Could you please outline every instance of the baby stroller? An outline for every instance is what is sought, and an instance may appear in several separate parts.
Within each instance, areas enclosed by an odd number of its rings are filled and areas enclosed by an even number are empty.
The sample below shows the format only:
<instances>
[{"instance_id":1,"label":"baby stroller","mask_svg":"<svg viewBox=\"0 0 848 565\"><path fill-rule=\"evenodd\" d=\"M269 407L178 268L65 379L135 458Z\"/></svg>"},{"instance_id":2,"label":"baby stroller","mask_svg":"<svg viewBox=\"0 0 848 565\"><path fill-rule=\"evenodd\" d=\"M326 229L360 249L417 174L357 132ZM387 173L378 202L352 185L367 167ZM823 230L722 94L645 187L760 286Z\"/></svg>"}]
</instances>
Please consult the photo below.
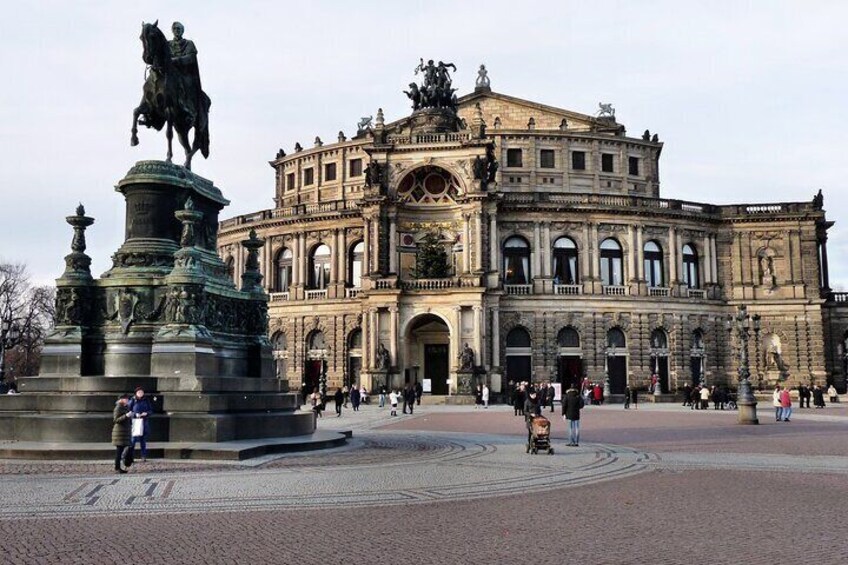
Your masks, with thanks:
<instances>
[{"instance_id":1,"label":"baby stroller","mask_svg":"<svg viewBox=\"0 0 848 565\"><path fill-rule=\"evenodd\" d=\"M549 455L553 454L554 450L550 442L550 421L543 416L539 415L531 418L528 422L528 430L529 434L526 449L526 453L538 454L538 450L546 450Z\"/></svg>"}]
</instances>

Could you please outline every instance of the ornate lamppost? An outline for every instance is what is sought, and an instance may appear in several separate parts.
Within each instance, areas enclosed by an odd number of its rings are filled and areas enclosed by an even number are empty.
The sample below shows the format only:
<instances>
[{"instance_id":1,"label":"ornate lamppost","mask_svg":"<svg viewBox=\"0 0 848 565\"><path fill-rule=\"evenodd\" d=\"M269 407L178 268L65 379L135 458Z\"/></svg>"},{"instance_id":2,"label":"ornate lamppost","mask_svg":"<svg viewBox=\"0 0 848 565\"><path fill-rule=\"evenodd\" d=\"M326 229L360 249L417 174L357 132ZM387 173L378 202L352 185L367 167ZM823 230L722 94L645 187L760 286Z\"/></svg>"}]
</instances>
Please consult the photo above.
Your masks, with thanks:
<instances>
[{"instance_id":1,"label":"ornate lamppost","mask_svg":"<svg viewBox=\"0 0 848 565\"><path fill-rule=\"evenodd\" d=\"M605 401L609 401L611 395L610 384L609 365L609 361L610 357L615 358L616 356L616 349L615 344L605 351L605 365L604 378L603 395Z\"/></svg>"},{"instance_id":2,"label":"ornate lamppost","mask_svg":"<svg viewBox=\"0 0 848 565\"><path fill-rule=\"evenodd\" d=\"M5 356L6 350L14 347L19 343L21 335L20 329L14 320L7 319L0 322L0 384L5 383Z\"/></svg>"},{"instance_id":3,"label":"ornate lamppost","mask_svg":"<svg viewBox=\"0 0 848 565\"><path fill-rule=\"evenodd\" d=\"M740 305L735 316L730 316L726 323L726 328L731 335L735 328L739 342L739 364L738 373L739 379L737 395L738 419L738 424L759 424L756 409L757 402L753 394L749 379L750 375L748 349L748 344L752 322L754 332L758 336L760 329L760 316L756 314L752 316L748 315L746 305Z\"/></svg>"}]
</instances>

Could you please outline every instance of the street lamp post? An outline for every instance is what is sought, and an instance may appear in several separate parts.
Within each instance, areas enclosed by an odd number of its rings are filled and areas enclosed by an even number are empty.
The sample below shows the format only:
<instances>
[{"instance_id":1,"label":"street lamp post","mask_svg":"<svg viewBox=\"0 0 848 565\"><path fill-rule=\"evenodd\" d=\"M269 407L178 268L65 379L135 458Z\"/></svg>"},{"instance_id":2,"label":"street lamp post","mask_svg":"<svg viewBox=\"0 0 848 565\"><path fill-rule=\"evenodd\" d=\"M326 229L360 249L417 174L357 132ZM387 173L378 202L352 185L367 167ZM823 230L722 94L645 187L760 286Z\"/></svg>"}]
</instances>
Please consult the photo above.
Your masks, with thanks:
<instances>
[{"instance_id":1,"label":"street lamp post","mask_svg":"<svg viewBox=\"0 0 848 565\"><path fill-rule=\"evenodd\" d=\"M6 320L0 322L0 384L5 383L5 356L6 350L16 346L20 338L20 330L16 323L12 320Z\"/></svg>"},{"instance_id":2,"label":"street lamp post","mask_svg":"<svg viewBox=\"0 0 848 565\"><path fill-rule=\"evenodd\" d=\"M738 373L739 379L737 396L738 416L738 424L759 424L756 412L757 402L753 394L749 379L750 375L748 349L748 344L752 321L754 333L758 336L760 329L760 315L748 316L746 305L739 305L736 315L728 318L726 326L729 333L732 333L735 328L739 342L739 364Z\"/></svg>"},{"instance_id":3,"label":"street lamp post","mask_svg":"<svg viewBox=\"0 0 848 565\"><path fill-rule=\"evenodd\" d=\"M614 358L616 353L616 349L614 345L605 352L605 371L603 393L605 401L608 401L611 394L610 386L609 363L609 359L610 357Z\"/></svg>"}]
</instances>

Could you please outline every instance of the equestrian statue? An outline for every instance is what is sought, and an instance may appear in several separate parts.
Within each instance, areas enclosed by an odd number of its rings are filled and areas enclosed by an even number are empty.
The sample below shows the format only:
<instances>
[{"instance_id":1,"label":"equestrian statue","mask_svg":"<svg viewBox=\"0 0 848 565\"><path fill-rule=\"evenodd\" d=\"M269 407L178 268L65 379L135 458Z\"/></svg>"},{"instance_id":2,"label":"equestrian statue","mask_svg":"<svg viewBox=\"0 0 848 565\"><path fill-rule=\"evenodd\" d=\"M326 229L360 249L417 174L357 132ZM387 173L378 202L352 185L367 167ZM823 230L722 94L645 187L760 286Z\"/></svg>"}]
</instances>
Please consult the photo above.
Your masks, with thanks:
<instances>
[{"instance_id":1,"label":"equestrian statue","mask_svg":"<svg viewBox=\"0 0 848 565\"><path fill-rule=\"evenodd\" d=\"M158 20L152 24L143 23L140 37L143 47L142 59L148 65L141 103L133 112L131 146L138 146L137 124L160 131L166 127L167 149L166 161L170 163L173 157L172 142L174 129L187 157L183 166L190 170L192 158L198 150L207 159L209 154L209 139L208 114L211 102L208 96L202 90L197 61L197 50L193 42L183 38L184 26L176 21L172 26L174 40L168 41L158 26ZM193 143L189 143L189 132L194 129Z\"/></svg>"}]
</instances>

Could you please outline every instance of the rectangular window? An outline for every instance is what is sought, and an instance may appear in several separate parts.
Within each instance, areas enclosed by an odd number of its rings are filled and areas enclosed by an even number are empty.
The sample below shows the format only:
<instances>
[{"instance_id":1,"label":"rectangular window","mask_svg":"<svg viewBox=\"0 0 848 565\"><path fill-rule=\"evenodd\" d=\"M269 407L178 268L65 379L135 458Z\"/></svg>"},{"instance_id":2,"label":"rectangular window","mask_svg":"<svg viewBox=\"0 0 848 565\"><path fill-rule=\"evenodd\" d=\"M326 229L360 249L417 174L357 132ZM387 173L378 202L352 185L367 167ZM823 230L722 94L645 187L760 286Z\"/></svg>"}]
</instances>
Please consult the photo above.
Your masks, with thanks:
<instances>
[{"instance_id":1,"label":"rectangular window","mask_svg":"<svg viewBox=\"0 0 848 565\"><path fill-rule=\"evenodd\" d=\"M362 159L352 159L349 164L349 177L357 177L362 175Z\"/></svg>"},{"instance_id":2,"label":"rectangular window","mask_svg":"<svg viewBox=\"0 0 848 565\"><path fill-rule=\"evenodd\" d=\"M294 190L295 186L295 173L290 173L286 175L286 189L289 190Z\"/></svg>"},{"instance_id":3,"label":"rectangular window","mask_svg":"<svg viewBox=\"0 0 848 565\"><path fill-rule=\"evenodd\" d=\"M602 154L602 159L601 168L602 172L606 172L610 173L614 172L614 155L610 154Z\"/></svg>"},{"instance_id":4,"label":"rectangular window","mask_svg":"<svg viewBox=\"0 0 848 565\"><path fill-rule=\"evenodd\" d=\"M507 149L507 167L522 167L522 149Z\"/></svg>"},{"instance_id":5,"label":"rectangular window","mask_svg":"<svg viewBox=\"0 0 848 565\"><path fill-rule=\"evenodd\" d=\"M308 168L303 171L304 177L304 185L308 186L314 183L314 168Z\"/></svg>"},{"instance_id":6,"label":"rectangular window","mask_svg":"<svg viewBox=\"0 0 848 565\"><path fill-rule=\"evenodd\" d=\"M555 154L554 150L546 149L542 149L540 152L540 168L555 168Z\"/></svg>"},{"instance_id":7,"label":"rectangular window","mask_svg":"<svg viewBox=\"0 0 848 565\"><path fill-rule=\"evenodd\" d=\"M330 163L325 165L324 170L324 181L332 181L336 180L336 163Z\"/></svg>"},{"instance_id":8,"label":"rectangular window","mask_svg":"<svg viewBox=\"0 0 848 565\"><path fill-rule=\"evenodd\" d=\"M629 175L638 176L639 174L639 158L631 156L628 161L628 165Z\"/></svg>"},{"instance_id":9,"label":"rectangular window","mask_svg":"<svg viewBox=\"0 0 848 565\"><path fill-rule=\"evenodd\" d=\"M585 152L581 151L573 151L571 155L572 155L572 169L577 170L586 170L585 161Z\"/></svg>"}]
</instances>

